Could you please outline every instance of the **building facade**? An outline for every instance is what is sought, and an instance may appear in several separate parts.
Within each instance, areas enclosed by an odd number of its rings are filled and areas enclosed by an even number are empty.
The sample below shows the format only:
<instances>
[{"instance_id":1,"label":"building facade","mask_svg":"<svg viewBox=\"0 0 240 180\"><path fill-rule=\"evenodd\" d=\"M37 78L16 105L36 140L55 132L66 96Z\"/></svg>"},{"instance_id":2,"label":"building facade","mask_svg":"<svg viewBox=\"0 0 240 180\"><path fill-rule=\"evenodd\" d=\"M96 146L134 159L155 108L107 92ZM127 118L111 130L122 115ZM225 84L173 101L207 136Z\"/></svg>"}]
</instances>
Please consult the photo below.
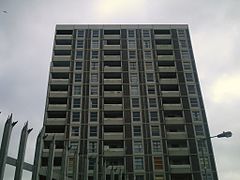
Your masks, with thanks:
<instances>
[{"instance_id":1,"label":"building facade","mask_svg":"<svg viewBox=\"0 0 240 180\"><path fill-rule=\"evenodd\" d=\"M217 176L211 142L202 139L210 136L204 108L188 29L188 25L57 25L56 28L50 72L44 124L44 136L39 158L38 178L45 179L118 180L199 180L204 179L217 180ZM45 176L46 172L50 178Z\"/></svg>"}]
</instances>

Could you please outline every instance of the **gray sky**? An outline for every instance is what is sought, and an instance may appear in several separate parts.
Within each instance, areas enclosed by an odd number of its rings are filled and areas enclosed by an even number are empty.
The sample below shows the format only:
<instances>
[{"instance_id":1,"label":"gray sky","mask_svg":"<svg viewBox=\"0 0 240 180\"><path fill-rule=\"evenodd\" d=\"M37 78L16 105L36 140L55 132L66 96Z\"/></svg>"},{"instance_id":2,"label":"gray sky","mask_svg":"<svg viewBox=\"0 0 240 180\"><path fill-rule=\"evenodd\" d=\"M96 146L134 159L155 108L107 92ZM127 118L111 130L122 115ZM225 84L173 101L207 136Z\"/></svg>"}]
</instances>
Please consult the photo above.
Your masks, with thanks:
<instances>
[{"instance_id":1,"label":"gray sky","mask_svg":"<svg viewBox=\"0 0 240 180\"><path fill-rule=\"evenodd\" d=\"M82 0L40 0L23 0L19 1L15 0L1 0L0 6L0 109L3 112L0 116L0 138L2 137L3 125L8 114L14 112L14 119L19 121L13 132L9 155L16 157L17 153L17 143L19 142L20 130L25 122L29 120L29 126L34 128L29 137L26 157L26 161L32 162L36 136L42 125L47 87L48 73L51 56L55 24L124 23L185 23L189 24L193 47L203 94L211 134L214 135L226 130L231 130L233 133L233 137L229 139L213 139L213 144L219 177L220 180L240 180L240 126L238 113L240 101L240 64L238 47L240 47L240 13L239 9L240 5L240 1L236 0L203 0L199 1L187 0L93 0L86 1ZM12 179L13 175L13 168L8 166L5 176L6 180ZM25 180L30 179L30 173L24 172ZM5 9L9 13L2 13Z\"/></svg>"}]
</instances>

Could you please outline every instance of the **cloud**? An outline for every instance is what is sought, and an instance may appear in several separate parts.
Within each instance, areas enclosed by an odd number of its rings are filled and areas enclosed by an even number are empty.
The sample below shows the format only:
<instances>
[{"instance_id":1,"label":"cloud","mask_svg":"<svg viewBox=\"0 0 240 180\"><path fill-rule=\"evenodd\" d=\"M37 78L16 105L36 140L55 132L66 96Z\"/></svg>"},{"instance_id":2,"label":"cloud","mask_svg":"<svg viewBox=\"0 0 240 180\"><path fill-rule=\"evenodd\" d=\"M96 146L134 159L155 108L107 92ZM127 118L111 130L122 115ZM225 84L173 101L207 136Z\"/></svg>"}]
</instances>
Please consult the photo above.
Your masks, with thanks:
<instances>
[{"instance_id":1,"label":"cloud","mask_svg":"<svg viewBox=\"0 0 240 180\"><path fill-rule=\"evenodd\" d=\"M211 97L214 102L217 103L230 103L234 101L240 100L240 73L236 73L234 74L224 74L217 79L210 88Z\"/></svg>"}]
</instances>

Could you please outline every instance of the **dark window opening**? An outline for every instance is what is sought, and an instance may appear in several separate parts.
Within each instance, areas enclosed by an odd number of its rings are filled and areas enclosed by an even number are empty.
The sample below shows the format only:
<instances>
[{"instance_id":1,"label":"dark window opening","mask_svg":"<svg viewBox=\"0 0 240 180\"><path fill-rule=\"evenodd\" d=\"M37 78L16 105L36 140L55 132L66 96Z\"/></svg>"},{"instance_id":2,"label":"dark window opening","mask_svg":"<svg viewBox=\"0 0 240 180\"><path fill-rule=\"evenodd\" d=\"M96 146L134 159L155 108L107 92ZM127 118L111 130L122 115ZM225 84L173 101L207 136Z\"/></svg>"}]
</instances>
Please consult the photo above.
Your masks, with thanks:
<instances>
[{"instance_id":1,"label":"dark window opening","mask_svg":"<svg viewBox=\"0 0 240 180\"><path fill-rule=\"evenodd\" d=\"M170 110L166 110L168 111L164 111L164 116L167 117L183 117L183 115L182 111Z\"/></svg>"},{"instance_id":2,"label":"dark window opening","mask_svg":"<svg viewBox=\"0 0 240 180\"><path fill-rule=\"evenodd\" d=\"M104 79L121 79L121 73L104 73Z\"/></svg>"},{"instance_id":3,"label":"dark window opening","mask_svg":"<svg viewBox=\"0 0 240 180\"><path fill-rule=\"evenodd\" d=\"M67 73L51 73L52 77L52 79L68 79L69 78L69 74Z\"/></svg>"},{"instance_id":4,"label":"dark window opening","mask_svg":"<svg viewBox=\"0 0 240 180\"><path fill-rule=\"evenodd\" d=\"M116 98L104 98L104 104L122 104L122 98L118 98L114 97Z\"/></svg>"},{"instance_id":5,"label":"dark window opening","mask_svg":"<svg viewBox=\"0 0 240 180\"><path fill-rule=\"evenodd\" d=\"M161 85L161 91L178 91L179 89L178 85L170 84L166 84L164 85L165 84Z\"/></svg>"},{"instance_id":6,"label":"dark window opening","mask_svg":"<svg viewBox=\"0 0 240 180\"><path fill-rule=\"evenodd\" d=\"M66 118L66 112L64 111L49 111L47 112L48 118Z\"/></svg>"},{"instance_id":7,"label":"dark window opening","mask_svg":"<svg viewBox=\"0 0 240 180\"><path fill-rule=\"evenodd\" d=\"M49 98L49 104L67 104L67 98Z\"/></svg>"},{"instance_id":8,"label":"dark window opening","mask_svg":"<svg viewBox=\"0 0 240 180\"><path fill-rule=\"evenodd\" d=\"M104 141L104 146L109 146L109 148L123 148L124 147L124 143L122 140L118 140L110 141L112 140L108 140Z\"/></svg>"},{"instance_id":9,"label":"dark window opening","mask_svg":"<svg viewBox=\"0 0 240 180\"><path fill-rule=\"evenodd\" d=\"M52 63L54 67L70 67L70 61L53 61Z\"/></svg>"},{"instance_id":10,"label":"dark window opening","mask_svg":"<svg viewBox=\"0 0 240 180\"><path fill-rule=\"evenodd\" d=\"M177 104L181 103L180 98L176 97L166 97L162 98L163 105L164 104Z\"/></svg>"},{"instance_id":11,"label":"dark window opening","mask_svg":"<svg viewBox=\"0 0 240 180\"><path fill-rule=\"evenodd\" d=\"M104 111L104 118L122 118L123 116L123 112L121 111Z\"/></svg>"},{"instance_id":12,"label":"dark window opening","mask_svg":"<svg viewBox=\"0 0 240 180\"><path fill-rule=\"evenodd\" d=\"M71 45L72 44L72 40L70 39L64 39L66 40L62 39L57 39L55 42L56 45Z\"/></svg>"},{"instance_id":13,"label":"dark window opening","mask_svg":"<svg viewBox=\"0 0 240 180\"><path fill-rule=\"evenodd\" d=\"M65 131L65 126L61 125L48 125L47 127L46 125L45 133L64 133Z\"/></svg>"},{"instance_id":14,"label":"dark window opening","mask_svg":"<svg viewBox=\"0 0 240 180\"><path fill-rule=\"evenodd\" d=\"M105 40L105 45L120 45L120 40L114 39L110 39L112 40Z\"/></svg>"},{"instance_id":15,"label":"dark window opening","mask_svg":"<svg viewBox=\"0 0 240 180\"><path fill-rule=\"evenodd\" d=\"M54 55L63 56L67 56L71 55L71 50L54 50Z\"/></svg>"},{"instance_id":16,"label":"dark window opening","mask_svg":"<svg viewBox=\"0 0 240 180\"><path fill-rule=\"evenodd\" d=\"M171 66L175 66L175 65L174 61L158 61L158 66L164 66L162 67L168 66L166 67Z\"/></svg>"},{"instance_id":17,"label":"dark window opening","mask_svg":"<svg viewBox=\"0 0 240 180\"><path fill-rule=\"evenodd\" d=\"M176 73L174 72L161 72L160 74L159 72L159 77L162 78L176 78Z\"/></svg>"},{"instance_id":18,"label":"dark window opening","mask_svg":"<svg viewBox=\"0 0 240 180\"><path fill-rule=\"evenodd\" d=\"M170 30L164 29L160 30L154 30L154 34L156 35L159 35L170 34Z\"/></svg>"},{"instance_id":19,"label":"dark window opening","mask_svg":"<svg viewBox=\"0 0 240 180\"><path fill-rule=\"evenodd\" d=\"M171 50L157 50L157 55L173 55L173 51Z\"/></svg>"},{"instance_id":20,"label":"dark window opening","mask_svg":"<svg viewBox=\"0 0 240 180\"><path fill-rule=\"evenodd\" d=\"M156 39L155 41L156 45L171 45L172 43L171 39Z\"/></svg>"},{"instance_id":21,"label":"dark window opening","mask_svg":"<svg viewBox=\"0 0 240 180\"><path fill-rule=\"evenodd\" d=\"M104 132L123 132L123 126L121 125L105 125L104 128Z\"/></svg>"},{"instance_id":22,"label":"dark window opening","mask_svg":"<svg viewBox=\"0 0 240 180\"><path fill-rule=\"evenodd\" d=\"M56 30L56 34L59 35L72 35L73 31L74 30Z\"/></svg>"},{"instance_id":23,"label":"dark window opening","mask_svg":"<svg viewBox=\"0 0 240 180\"><path fill-rule=\"evenodd\" d=\"M68 85L50 85L50 91L68 91Z\"/></svg>"},{"instance_id":24,"label":"dark window opening","mask_svg":"<svg viewBox=\"0 0 240 180\"><path fill-rule=\"evenodd\" d=\"M104 30L104 35L120 35L120 30Z\"/></svg>"},{"instance_id":25,"label":"dark window opening","mask_svg":"<svg viewBox=\"0 0 240 180\"><path fill-rule=\"evenodd\" d=\"M119 56L120 55L120 51L118 50L105 50L104 53L104 55L114 56L117 55Z\"/></svg>"},{"instance_id":26,"label":"dark window opening","mask_svg":"<svg viewBox=\"0 0 240 180\"><path fill-rule=\"evenodd\" d=\"M168 133L169 132L184 132L185 130L184 125L166 125L166 127L165 127Z\"/></svg>"},{"instance_id":27,"label":"dark window opening","mask_svg":"<svg viewBox=\"0 0 240 180\"><path fill-rule=\"evenodd\" d=\"M121 62L119 61L104 61L104 67L121 67Z\"/></svg>"}]
</instances>

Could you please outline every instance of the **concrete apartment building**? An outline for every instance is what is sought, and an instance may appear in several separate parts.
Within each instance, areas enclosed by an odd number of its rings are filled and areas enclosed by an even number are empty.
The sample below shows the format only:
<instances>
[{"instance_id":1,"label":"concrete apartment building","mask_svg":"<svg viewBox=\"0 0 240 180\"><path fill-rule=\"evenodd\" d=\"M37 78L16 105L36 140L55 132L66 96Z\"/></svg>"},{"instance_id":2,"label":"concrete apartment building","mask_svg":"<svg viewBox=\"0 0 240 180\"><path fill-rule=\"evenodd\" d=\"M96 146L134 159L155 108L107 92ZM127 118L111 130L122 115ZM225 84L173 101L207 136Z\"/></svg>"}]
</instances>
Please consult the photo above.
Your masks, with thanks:
<instances>
[{"instance_id":1,"label":"concrete apartment building","mask_svg":"<svg viewBox=\"0 0 240 180\"><path fill-rule=\"evenodd\" d=\"M209 132L194 58L189 33L188 25L163 25L159 24L149 25L143 25L57 25L55 35L49 81L44 123L44 135L41 141L42 145L39 150L39 165L37 171L39 180L49 179L82 180L201 180L218 180L212 148L210 140L201 140L209 136Z\"/></svg>"}]
</instances>

